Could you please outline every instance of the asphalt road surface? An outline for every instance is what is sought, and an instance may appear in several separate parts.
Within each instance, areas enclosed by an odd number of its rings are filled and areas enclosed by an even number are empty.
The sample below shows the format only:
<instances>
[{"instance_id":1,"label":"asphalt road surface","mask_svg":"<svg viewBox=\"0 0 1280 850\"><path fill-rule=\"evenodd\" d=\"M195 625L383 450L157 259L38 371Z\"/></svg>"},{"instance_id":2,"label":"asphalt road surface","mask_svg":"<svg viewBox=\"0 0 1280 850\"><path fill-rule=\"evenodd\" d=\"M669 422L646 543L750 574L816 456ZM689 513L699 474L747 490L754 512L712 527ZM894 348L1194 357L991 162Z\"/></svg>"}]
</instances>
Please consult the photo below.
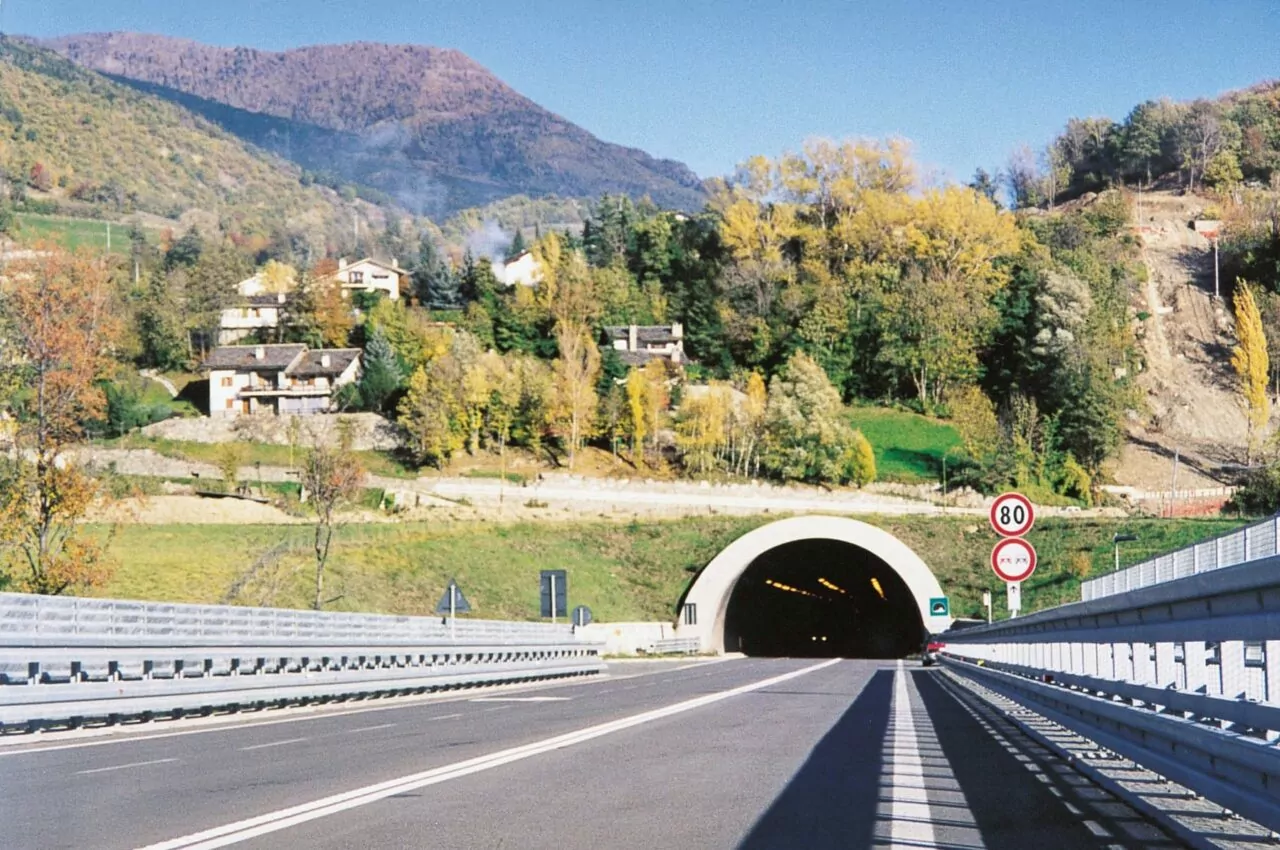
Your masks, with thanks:
<instances>
[{"instance_id":1,"label":"asphalt road surface","mask_svg":"<svg viewBox=\"0 0 1280 850\"><path fill-rule=\"evenodd\" d=\"M0 747L0 846L18 848L208 848L235 845L252 848L591 848L992 848L996 850L1181 846L1024 738L938 671L903 662L745 659L683 666L616 665L601 679L512 692L472 691L445 699L370 703L331 712L266 715L226 724L149 726L120 734Z\"/></svg>"}]
</instances>

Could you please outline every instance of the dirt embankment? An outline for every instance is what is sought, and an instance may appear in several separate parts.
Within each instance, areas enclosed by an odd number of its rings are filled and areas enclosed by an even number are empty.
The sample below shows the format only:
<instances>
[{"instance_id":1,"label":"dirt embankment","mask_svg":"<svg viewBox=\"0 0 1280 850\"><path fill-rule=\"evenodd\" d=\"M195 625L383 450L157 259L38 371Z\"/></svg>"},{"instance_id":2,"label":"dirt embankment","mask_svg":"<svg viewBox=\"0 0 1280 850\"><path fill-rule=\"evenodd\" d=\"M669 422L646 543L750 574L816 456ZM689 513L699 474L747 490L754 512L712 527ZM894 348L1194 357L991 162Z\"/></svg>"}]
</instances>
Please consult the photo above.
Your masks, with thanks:
<instances>
[{"instance_id":1,"label":"dirt embankment","mask_svg":"<svg viewBox=\"0 0 1280 850\"><path fill-rule=\"evenodd\" d=\"M1138 296L1137 308L1146 316L1139 322L1138 335L1146 366L1138 381L1145 394L1151 418L1145 425L1134 421L1114 475L1119 484L1150 490L1193 490L1219 487L1232 479L1226 467L1244 462L1247 445L1247 421L1236 390L1229 358L1234 341L1234 322L1223 299L1214 298L1214 258L1212 244L1191 226L1209 203L1200 197L1163 192L1143 193L1134 208L1148 278ZM1221 292L1230 293L1225 280Z\"/></svg>"}]
</instances>

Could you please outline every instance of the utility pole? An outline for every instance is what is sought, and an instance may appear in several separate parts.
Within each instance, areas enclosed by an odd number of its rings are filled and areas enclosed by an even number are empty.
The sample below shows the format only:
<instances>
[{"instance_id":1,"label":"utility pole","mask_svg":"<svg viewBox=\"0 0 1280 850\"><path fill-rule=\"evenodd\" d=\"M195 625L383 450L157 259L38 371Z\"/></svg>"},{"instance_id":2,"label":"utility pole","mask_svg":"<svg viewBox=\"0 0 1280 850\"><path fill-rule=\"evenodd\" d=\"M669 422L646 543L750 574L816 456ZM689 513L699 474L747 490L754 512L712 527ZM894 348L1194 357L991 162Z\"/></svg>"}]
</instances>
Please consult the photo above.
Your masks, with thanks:
<instances>
[{"instance_id":1,"label":"utility pole","mask_svg":"<svg viewBox=\"0 0 1280 850\"><path fill-rule=\"evenodd\" d=\"M1219 253L1218 249L1219 241L1218 237L1216 233L1213 239L1214 257L1214 291L1215 299L1220 300L1219 269Z\"/></svg>"}]
</instances>

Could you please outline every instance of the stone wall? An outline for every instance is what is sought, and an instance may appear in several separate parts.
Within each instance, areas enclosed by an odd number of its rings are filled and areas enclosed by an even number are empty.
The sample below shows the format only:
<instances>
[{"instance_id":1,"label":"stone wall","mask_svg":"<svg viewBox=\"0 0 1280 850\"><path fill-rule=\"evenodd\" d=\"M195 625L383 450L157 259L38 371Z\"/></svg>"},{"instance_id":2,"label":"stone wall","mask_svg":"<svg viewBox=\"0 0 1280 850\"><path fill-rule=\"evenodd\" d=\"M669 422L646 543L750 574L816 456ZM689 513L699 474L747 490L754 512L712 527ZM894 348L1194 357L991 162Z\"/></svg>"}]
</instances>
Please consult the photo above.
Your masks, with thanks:
<instances>
[{"instance_id":1,"label":"stone wall","mask_svg":"<svg viewBox=\"0 0 1280 850\"><path fill-rule=\"evenodd\" d=\"M173 418L144 427L141 432L148 437L204 443L221 443L239 440L281 445L289 445L290 420L297 420L300 431L300 444L308 444L315 438L335 446L339 435L339 420L350 420L354 429L354 448L361 450L392 450L401 446L402 440L398 427L391 421L373 413L350 414L322 414L306 416L242 416L230 419L192 418Z\"/></svg>"}]
</instances>

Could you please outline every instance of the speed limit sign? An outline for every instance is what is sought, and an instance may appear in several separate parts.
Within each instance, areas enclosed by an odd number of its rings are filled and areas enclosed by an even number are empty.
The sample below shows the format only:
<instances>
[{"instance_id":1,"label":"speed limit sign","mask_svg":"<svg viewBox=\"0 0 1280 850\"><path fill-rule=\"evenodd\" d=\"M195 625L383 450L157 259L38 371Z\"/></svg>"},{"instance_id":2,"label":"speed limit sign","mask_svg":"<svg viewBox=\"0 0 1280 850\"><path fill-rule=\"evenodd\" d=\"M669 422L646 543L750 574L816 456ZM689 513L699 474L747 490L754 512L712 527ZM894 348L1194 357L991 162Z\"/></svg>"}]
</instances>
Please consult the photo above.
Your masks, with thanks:
<instances>
[{"instance_id":1,"label":"speed limit sign","mask_svg":"<svg viewBox=\"0 0 1280 850\"><path fill-rule=\"evenodd\" d=\"M991 506L989 516L992 527L1002 537L1019 537L1025 534L1032 528L1034 521L1034 510L1030 500L1015 491L998 496Z\"/></svg>"}]
</instances>

